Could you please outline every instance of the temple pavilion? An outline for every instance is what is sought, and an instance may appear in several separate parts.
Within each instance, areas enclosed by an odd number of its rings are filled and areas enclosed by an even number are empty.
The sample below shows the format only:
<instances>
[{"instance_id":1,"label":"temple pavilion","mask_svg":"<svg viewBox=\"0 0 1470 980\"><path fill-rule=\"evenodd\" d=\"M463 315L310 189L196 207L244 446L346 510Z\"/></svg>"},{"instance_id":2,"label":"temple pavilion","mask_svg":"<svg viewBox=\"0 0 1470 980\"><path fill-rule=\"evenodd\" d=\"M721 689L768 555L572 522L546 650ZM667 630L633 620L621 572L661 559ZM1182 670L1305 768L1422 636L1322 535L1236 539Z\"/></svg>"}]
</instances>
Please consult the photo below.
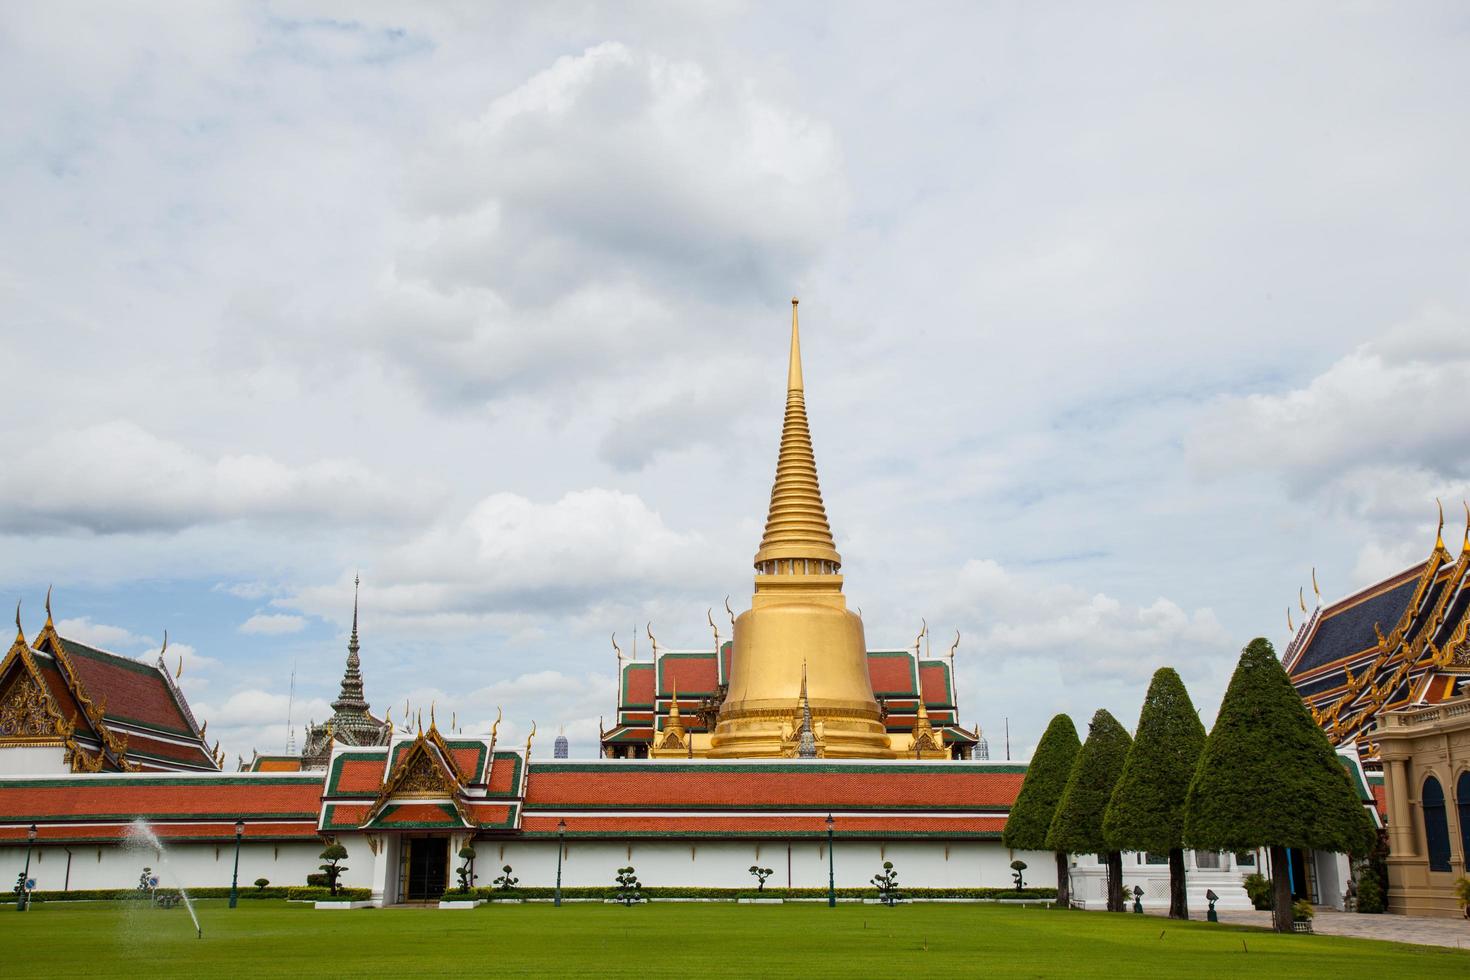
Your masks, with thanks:
<instances>
[{"instance_id":1,"label":"temple pavilion","mask_svg":"<svg viewBox=\"0 0 1470 980\"><path fill-rule=\"evenodd\" d=\"M1313 575L1315 604L1309 611L1302 595L1297 598L1304 620L1298 625L1287 620L1294 633L1281 658L1293 682L1319 724L1338 748L1354 751L1370 772L1378 769L1377 723L1383 713L1403 708L1432 705L1470 693L1470 543L1470 510L1468 506L1465 534L1457 555L1445 547L1443 510L1433 547L1426 559L1336 601L1324 604Z\"/></svg>"}]
</instances>

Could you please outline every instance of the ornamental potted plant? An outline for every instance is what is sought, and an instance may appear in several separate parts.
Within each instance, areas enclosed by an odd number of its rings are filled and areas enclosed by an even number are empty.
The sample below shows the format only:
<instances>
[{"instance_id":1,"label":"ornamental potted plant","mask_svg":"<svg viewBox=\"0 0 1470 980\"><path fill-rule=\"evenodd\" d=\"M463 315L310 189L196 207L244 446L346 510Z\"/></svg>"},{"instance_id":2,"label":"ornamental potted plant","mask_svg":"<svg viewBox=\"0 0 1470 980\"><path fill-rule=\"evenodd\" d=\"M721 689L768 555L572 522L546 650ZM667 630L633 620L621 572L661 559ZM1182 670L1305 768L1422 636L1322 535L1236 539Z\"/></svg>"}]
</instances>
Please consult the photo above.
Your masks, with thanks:
<instances>
[{"instance_id":1,"label":"ornamental potted plant","mask_svg":"<svg viewBox=\"0 0 1470 980\"><path fill-rule=\"evenodd\" d=\"M1300 933L1312 933L1312 920L1315 913L1311 903L1305 900L1300 900L1293 903L1291 907L1292 921L1292 931Z\"/></svg>"}]
</instances>

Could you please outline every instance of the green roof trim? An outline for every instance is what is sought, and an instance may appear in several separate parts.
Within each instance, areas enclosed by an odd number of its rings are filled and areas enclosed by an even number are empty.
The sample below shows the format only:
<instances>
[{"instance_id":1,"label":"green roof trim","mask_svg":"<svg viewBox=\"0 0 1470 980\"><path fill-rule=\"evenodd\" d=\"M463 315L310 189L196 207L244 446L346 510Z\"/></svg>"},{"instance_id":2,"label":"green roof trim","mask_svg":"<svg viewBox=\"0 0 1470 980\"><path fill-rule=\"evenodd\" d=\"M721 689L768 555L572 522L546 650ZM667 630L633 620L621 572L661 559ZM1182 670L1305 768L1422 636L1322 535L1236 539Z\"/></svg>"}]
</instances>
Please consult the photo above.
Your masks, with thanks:
<instances>
[{"instance_id":1,"label":"green roof trim","mask_svg":"<svg viewBox=\"0 0 1470 980\"><path fill-rule=\"evenodd\" d=\"M956 706L952 675L949 662L942 660L925 659L920 661L918 666L921 672L924 668L937 668L941 669L944 679L946 701L940 702L926 701L926 706L931 708L938 707L952 707ZM922 694L922 685L918 689Z\"/></svg>"},{"instance_id":2,"label":"green roof trim","mask_svg":"<svg viewBox=\"0 0 1470 980\"><path fill-rule=\"evenodd\" d=\"M883 651L868 651L866 656L870 659L896 659L901 658L907 662L910 681L910 687L904 690L873 690L876 697L915 697L919 691L917 667L913 655L908 651L881 650Z\"/></svg>"},{"instance_id":3,"label":"green roof trim","mask_svg":"<svg viewBox=\"0 0 1470 980\"><path fill-rule=\"evenodd\" d=\"M664 665L671 660L684 660L688 661L707 660L715 663L717 678L719 673L716 653L712 652L674 653L665 654L659 658L658 665L659 671L655 679L655 700L672 700L663 697L661 693L664 687ZM686 691L679 691L679 697L682 702L688 697L705 697L712 696L717 692L706 689L691 689Z\"/></svg>"},{"instance_id":4,"label":"green roof trim","mask_svg":"<svg viewBox=\"0 0 1470 980\"><path fill-rule=\"evenodd\" d=\"M653 664L649 662L631 662L624 665L620 691L620 709L637 709L652 710L655 705L651 702L629 702L628 697L628 684L630 676L634 670L648 671L653 669ZM654 678L655 698L657 694L657 677Z\"/></svg>"},{"instance_id":5,"label":"green roof trim","mask_svg":"<svg viewBox=\"0 0 1470 980\"><path fill-rule=\"evenodd\" d=\"M388 754L387 748L379 750L334 754L324 790L324 796L372 796L377 791L367 791L349 794L341 790L339 786L342 767L346 760L370 760L375 758L380 765L385 762ZM380 779L380 784L386 777L386 768Z\"/></svg>"}]
</instances>

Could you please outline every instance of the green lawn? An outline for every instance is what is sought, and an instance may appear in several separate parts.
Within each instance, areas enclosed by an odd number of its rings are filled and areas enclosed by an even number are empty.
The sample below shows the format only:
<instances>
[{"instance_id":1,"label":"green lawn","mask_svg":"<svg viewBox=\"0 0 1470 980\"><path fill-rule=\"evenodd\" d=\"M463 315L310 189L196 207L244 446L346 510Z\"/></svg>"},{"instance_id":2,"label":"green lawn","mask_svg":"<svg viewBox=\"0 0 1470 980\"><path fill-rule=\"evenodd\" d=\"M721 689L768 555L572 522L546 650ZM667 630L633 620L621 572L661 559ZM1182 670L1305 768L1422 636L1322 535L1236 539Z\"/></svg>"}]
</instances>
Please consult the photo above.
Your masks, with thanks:
<instances>
[{"instance_id":1,"label":"green lawn","mask_svg":"<svg viewBox=\"0 0 1470 980\"><path fill-rule=\"evenodd\" d=\"M159 910L128 902L45 903L24 914L0 907L0 928L10 975L21 977L226 977L236 980L276 977L540 976L545 977L840 977L846 980L878 976L1163 977L1464 977L1470 974L1470 952L1318 936L1280 936L1257 930L1130 915L977 905L842 906L804 905L660 904L631 908L599 905L486 906L473 911L405 910L315 911L308 906L265 900L243 902L232 911L221 900L198 903L204 938L196 939L185 909Z\"/></svg>"}]
</instances>

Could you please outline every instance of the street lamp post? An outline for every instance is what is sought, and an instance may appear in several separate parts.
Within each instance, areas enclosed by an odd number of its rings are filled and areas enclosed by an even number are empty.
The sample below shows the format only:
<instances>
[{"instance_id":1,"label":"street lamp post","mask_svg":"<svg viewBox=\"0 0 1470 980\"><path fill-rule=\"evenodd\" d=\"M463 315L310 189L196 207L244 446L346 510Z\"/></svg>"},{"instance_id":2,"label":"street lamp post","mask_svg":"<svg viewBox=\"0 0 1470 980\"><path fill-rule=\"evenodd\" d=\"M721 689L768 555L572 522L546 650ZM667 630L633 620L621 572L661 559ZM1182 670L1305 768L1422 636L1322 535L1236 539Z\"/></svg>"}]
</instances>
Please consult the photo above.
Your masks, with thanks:
<instances>
[{"instance_id":1,"label":"street lamp post","mask_svg":"<svg viewBox=\"0 0 1470 980\"><path fill-rule=\"evenodd\" d=\"M561 901L562 864L566 826L564 818L557 824L557 837L558 841L557 850L558 861L557 866L556 884L554 896L554 907L560 907Z\"/></svg>"},{"instance_id":2,"label":"street lamp post","mask_svg":"<svg viewBox=\"0 0 1470 980\"><path fill-rule=\"evenodd\" d=\"M228 907L232 909L237 907L238 895L238 874L240 845L245 827L244 820L237 820L234 827L235 835L235 846L234 867Z\"/></svg>"},{"instance_id":3,"label":"street lamp post","mask_svg":"<svg viewBox=\"0 0 1470 980\"><path fill-rule=\"evenodd\" d=\"M32 847L38 835L38 826L33 823L27 828L27 847L25 864L20 883L20 891L17 897L17 910L23 912L28 910L29 904L29 867Z\"/></svg>"},{"instance_id":4,"label":"street lamp post","mask_svg":"<svg viewBox=\"0 0 1470 980\"><path fill-rule=\"evenodd\" d=\"M825 822L827 827L828 841L829 875L828 908L835 908L836 903L835 892L835 868L833 851L834 833L834 820L830 811Z\"/></svg>"}]
</instances>

